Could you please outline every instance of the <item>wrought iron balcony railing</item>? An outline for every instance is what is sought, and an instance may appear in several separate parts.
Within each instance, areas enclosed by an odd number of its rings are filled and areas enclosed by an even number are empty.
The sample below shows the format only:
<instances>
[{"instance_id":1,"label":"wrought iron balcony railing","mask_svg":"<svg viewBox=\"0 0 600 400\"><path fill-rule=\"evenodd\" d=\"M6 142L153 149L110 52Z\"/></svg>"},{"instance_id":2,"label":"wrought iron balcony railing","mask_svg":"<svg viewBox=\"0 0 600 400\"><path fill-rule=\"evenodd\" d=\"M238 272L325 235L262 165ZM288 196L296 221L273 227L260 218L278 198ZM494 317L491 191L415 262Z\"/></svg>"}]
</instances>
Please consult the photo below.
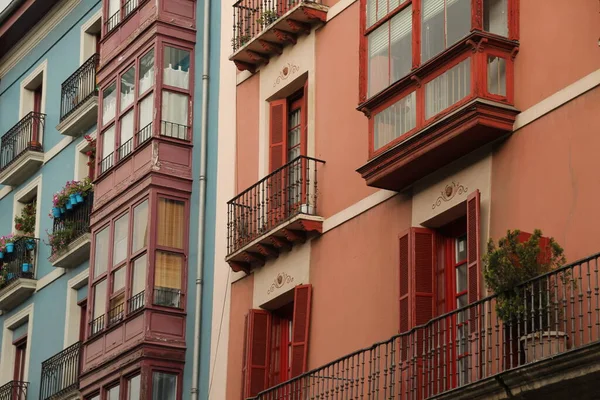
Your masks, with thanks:
<instances>
[{"instance_id":1,"label":"wrought iron balcony railing","mask_svg":"<svg viewBox=\"0 0 600 400\"><path fill-rule=\"evenodd\" d=\"M299 156L262 179L228 202L228 254L232 254L256 238L264 234L284 222L299 214L317 215L317 200L318 196L317 175L319 163L324 165L324 161L304 156Z\"/></svg>"},{"instance_id":2,"label":"wrought iron balcony railing","mask_svg":"<svg viewBox=\"0 0 600 400\"><path fill-rule=\"evenodd\" d=\"M181 290L177 289L161 287L162 288L154 288L154 304L160 306L176 308L182 308L182 298L183 294Z\"/></svg>"},{"instance_id":3,"label":"wrought iron balcony railing","mask_svg":"<svg viewBox=\"0 0 600 400\"><path fill-rule=\"evenodd\" d=\"M34 112L30 112L6 133L2 137L0 143L0 172L8 167L24 153L28 150L42 152L43 150L39 139L43 131L46 114Z\"/></svg>"},{"instance_id":4,"label":"wrought iron balcony railing","mask_svg":"<svg viewBox=\"0 0 600 400\"><path fill-rule=\"evenodd\" d=\"M0 259L0 290L20 278L34 279L37 257L37 253L40 239L27 237L22 237L14 242L13 252L9 253L5 250L3 259Z\"/></svg>"},{"instance_id":5,"label":"wrought iron balcony railing","mask_svg":"<svg viewBox=\"0 0 600 400\"><path fill-rule=\"evenodd\" d=\"M56 398L73 390L78 388L80 371L81 342L77 342L43 362L42 367L40 387L40 400L47 400Z\"/></svg>"},{"instance_id":6,"label":"wrought iron balcony railing","mask_svg":"<svg viewBox=\"0 0 600 400\"><path fill-rule=\"evenodd\" d=\"M91 190L84 199L84 203L79 205L73 209L69 210L59 218L54 218L53 223L53 234L62 231L69 230L71 231L69 243L71 243L86 233L90 233L90 217L93 207L93 193Z\"/></svg>"},{"instance_id":7,"label":"wrought iron balcony railing","mask_svg":"<svg viewBox=\"0 0 600 400\"><path fill-rule=\"evenodd\" d=\"M62 122L89 99L98 95L96 83L96 73L99 61L99 54L94 54L86 61L68 78L61 84L61 108L60 121Z\"/></svg>"},{"instance_id":8,"label":"wrought iron balcony railing","mask_svg":"<svg viewBox=\"0 0 600 400\"><path fill-rule=\"evenodd\" d=\"M234 52L238 50L289 11L299 4L305 2L304 0L238 0L233 5L233 31L232 46ZM318 3L320 2L309 1L307 3Z\"/></svg>"},{"instance_id":9,"label":"wrought iron balcony railing","mask_svg":"<svg viewBox=\"0 0 600 400\"><path fill-rule=\"evenodd\" d=\"M0 387L0 400L27 400L27 389L30 382L16 381L13 380Z\"/></svg>"},{"instance_id":10,"label":"wrought iron balcony railing","mask_svg":"<svg viewBox=\"0 0 600 400\"><path fill-rule=\"evenodd\" d=\"M436 317L425 324L364 349L359 350L262 392L254 398L259 400L334 399L341 398L350 400L375 399L425 399L499 374L550 357L555 358L562 353L600 342L600 253L535 278L521 285L512 293L490 296L455 311ZM498 316L498 308L506 304L508 298L515 305L503 320Z\"/></svg>"}]
</instances>

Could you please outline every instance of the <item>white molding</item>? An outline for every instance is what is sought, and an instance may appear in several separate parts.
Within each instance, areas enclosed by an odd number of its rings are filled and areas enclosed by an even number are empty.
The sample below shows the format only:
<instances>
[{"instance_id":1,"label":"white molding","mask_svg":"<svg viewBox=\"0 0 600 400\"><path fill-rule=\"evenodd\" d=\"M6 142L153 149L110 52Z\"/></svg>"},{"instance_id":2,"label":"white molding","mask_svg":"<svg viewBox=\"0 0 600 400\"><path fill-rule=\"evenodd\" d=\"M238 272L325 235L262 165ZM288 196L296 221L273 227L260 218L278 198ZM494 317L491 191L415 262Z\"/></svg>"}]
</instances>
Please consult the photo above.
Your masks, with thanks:
<instances>
[{"instance_id":1,"label":"white molding","mask_svg":"<svg viewBox=\"0 0 600 400\"><path fill-rule=\"evenodd\" d=\"M331 20L346 9L356 2L358 0L339 0L337 3L330 7L327 13L327 22Z\"/></svg>"},{"instance_id":2,"label":"white molding","mask_svg":"<svg viewBox=\"0 0 600 400\"><path fill-rule=\"evenodd\" d=\"M38 280L37 281L36 292L38 292L65 274L65 269L61 268L56 268ZM36 274L37 272L37 267L36 269Z\"/></svg>"},{"instance_id":3,"label":"white molding","mask_svg":"<svg viewBox=\"0 0 600 400\"><path fill-rule=\"evenodd\" d=\"M0 200L1 200L5 197L10 193L12 192L13 188L12 186L5 186L1 189L0 190Z\"/></svg>"},{"instance_id":4,"label":"white molding","mask_svg":"<svg viewBox=\"0 0 600 400\"><path fill-rule=\"evenodd\" d=\"M63 0L62 2L54 6L40 22L33 26L29 33L14 46L9 53L0 60L0 80L38 45L53 29L60 24L65 17L79 4L81 0Z\"/></svg>"},{"instance_id":5,"label":"white molding","mask_svg":"<svg viewBox=\"0 0 600 400\"><path fill-rule=\"evenodd\" d=\"M45 58L28 76L21 80L20 87L19 121L22 118L33 109L33 107L25 109L25 100L30 101L33 106L33 95L26 95L24 91L29 89L26 88L32 81L42 75L42 100L40 110L43 114L45 110L47 90L46 91L47 83L47 76L48 62ZM41 137L39 142L42 142Z\"/></svg>"},{"instance_id":6,"label":"white molding","mask_svg":"<svg viewBox=\"0 0 600 400\"><path fill-rule=\"evenodd\" d=\"M517 116L512 131L516 131L531 123L574 99L600 85L600 68L590 74L567 86L524 111Z\"/></svg>"},{"instance_id":7,"label":"white molding","mask_svg":"<svg viewBox=\"0 0 600 400\"><path fill-rule=\"evenodd\" d=\"M77 294L77 290L88 284L89 274L89 270L87 267L86 269L74 277L68 280L67 286L66 307L65 322L64 341L63 345L65 349L79 340L79 319L78 310L80 313L80 309L78 305Z\"/></svg>"},{"instance_id":8,"label":"white molding","mask_svg":"<svg viewBox=\"0 0 600 400\"><path fill-rule=\"evenodd\" d=\"M39 239L40 235L41 210L42 180L42 175L41 173L25 186L17 192L15 194L13 198L13 222L15 216L20 213L23 207L22 199L30 195L32 191L36 191L36 220L34 236ZM37 275L37 267L35 270L36 277ZM38 261L36 260L36 266Z\"/></svg>"},{"instance_id":9,"label":"white molding","mask_svg":"<svg viewBox=\"0 0 600 400\"><path fill-rule=\"evenodd\" d=\"M49 161L57 155L71 143L73 142L74 138L69 136L65 136L62 140L58 142L55 146L46 152L44 154L44 164L48 163Z\"/></svg>"},{"instance_id":10,"label":"white molding","mask_svg":"<svg viewBox=\"0 0 600 400\"><path fill-rule=\"evenodd\" d=\"M102 7L97 12L92 15L81 27L80 36L80 66L91 56L86 56L85 52L86 40L86 35L92 36L86 32L91 28L92 24L93 25L99 20L101 20L102 16ZM95 43L95 38L94 41Z\"/></svg>"},{"instance_id":11,"label":"white molding","mask_svg":"<svg viewBox=\"0 0 600 400\"><path fill-rule=\"evenodd\" d=\"M32 303L17 312L5 320L3 325L2 344L1 350L2 358L2 363L0 363L0 385L7 383L13 379L13 370L15 353L13 343L13 330L17 328L26 322L28 323L26 355L24 374L24 381L28 381L29 363L31 351L32 336L34 315L34 304Z\"/></svg>"},{"instance_id":12,"label":"white molding","mask_svg":"<svg viewBox=\"0 0 600 400\"><path fill-rule=\"evenodd\" d=\"M323 233L324 233L346 222L393 197L399 193L382 189L366 197L343 210L324 220L323 225Z\"/></svg>"},{"instance_id":13,"label":"white molding","mask_svg":"<svg viewBox=\"0 0 600 400\"><path fill-rule=\"evenodd\" d=\"M84 138L76 145L75 150L74 175L74 180L81 180L88 176L87 163L87 157L84 153L91 148L88 142ZM97 130L88 135L95 140L97 132ZM85 167L84 171L80 170Z\"/></svg>"}]
</instances>

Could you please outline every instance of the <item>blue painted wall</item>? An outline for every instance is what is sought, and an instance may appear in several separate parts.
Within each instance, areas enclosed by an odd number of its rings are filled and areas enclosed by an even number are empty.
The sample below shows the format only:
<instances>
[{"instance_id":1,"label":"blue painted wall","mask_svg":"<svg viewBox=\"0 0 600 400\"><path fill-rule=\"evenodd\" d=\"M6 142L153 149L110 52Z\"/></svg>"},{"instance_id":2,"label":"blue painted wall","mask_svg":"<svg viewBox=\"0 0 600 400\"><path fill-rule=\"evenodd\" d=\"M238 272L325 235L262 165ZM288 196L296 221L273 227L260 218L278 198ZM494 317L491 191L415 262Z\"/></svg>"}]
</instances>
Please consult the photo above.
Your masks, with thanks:
<instances>
[{"instance_id":1,"label":"blue painted wall","mask_svg":"<svg viewBox=\"0 0 600 400\"><path fill-rule=\"evenodd\" d=\"M47 59L46 92L46 121L43 139L44 151L49 151L65 137L55 129L59 122L60 113L61 83L79 67L80 37L80 28L100 7L101 2L97 0L81 0L72 12L68 15L28 54L10 71L0 81L0 136L19 121L20 82ZM5 319L34 302L34 319L28 323L33 325L32 337L28 338L30 346L28 379L30 383L28 399L38 399L42 362L62 350L64 341L67 281L88 267L87 261L76 268L69 270L62 276L35 294L24 303L7 314L0 316L0 340ZM40 237L47 241L46 231L52 231L52 219L48 217L52 204L52 195L63 187L66 181L74 179L75 147L84 138L78 138L61 151L38 171L34 176L0 200L0 235L11 233L13 226L13 208L14 194L38 176L42 174ZM52 272L55 268L46 260L50 255L50 247L41 242L37 263L37 280Z\"/></svg>"},{"instance_id":2,"label":"blue painted wall","mask_svg":"<svg viewBox=\"0 0 600 400\"><path fill-rule=\"evenodd\" d=\"M204 230L205 239L204 254L204 267L202 279L202 309L199 396L201 400L208 399L209 386L210 352L214 266L214 259L216 211L217 142L218 134L218 94L221 6L219 1L212 0L210 4L209 73L207 164L206 208ZM195 57L195 78L196 86L194 90L194 118L193 189L191 205L190 246L188 285L188 318L186 336L187 347L186 356L186 365L184 375L183 399L190 398L194 333L194 318L196 297L195 292L197 274L198 252L199 182L200 160L200 137L202 108L203 40L204 1L197 1L197 31Z\"/></svg>"}]
</instances>

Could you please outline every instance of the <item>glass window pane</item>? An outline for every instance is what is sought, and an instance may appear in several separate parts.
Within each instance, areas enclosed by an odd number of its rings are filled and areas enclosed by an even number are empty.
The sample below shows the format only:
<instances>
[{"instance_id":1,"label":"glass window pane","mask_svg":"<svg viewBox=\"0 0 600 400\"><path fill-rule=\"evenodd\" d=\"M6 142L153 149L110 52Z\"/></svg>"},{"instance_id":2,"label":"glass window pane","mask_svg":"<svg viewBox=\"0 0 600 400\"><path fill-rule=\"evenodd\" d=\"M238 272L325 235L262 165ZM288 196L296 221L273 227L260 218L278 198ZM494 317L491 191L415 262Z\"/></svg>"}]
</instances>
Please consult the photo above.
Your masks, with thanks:
<instances>
[{"instance_id":1,"label":"glass window pane","mask_svg":"<svg viewBox=\"0 0 600 400\"><path fill-rule=\"evenodd\" d=\"M142 57L140 61L140 67L139 90L140 95L152 87L154 84L155 79L154 76L154 51L153 49Z\"/></svg>"},{"instance_id":2,"label":"glass window pane","mask_svg":"<svg viewBox=\"0 0 600 400\"><path fill-rule=\"evenodd\" d=\"M390 83L393 83L407 75L412 70L412 8L411 5L391 19L390 26L390 36L391 46L390 51L392 75Z\"/></svg>"},{"instance_id":3,"label":"glass window pane","mask_svg":"<svg viewBox=\"0 0 600 400\"><path fill-rule=\"evenodd\" d=\"M115 223L114 227L113 248L113 265L117 265L125 259L127 255L127 243L129 223L129 216L127 212L126 214L118 219Z\"/></svg>"},{"instance_id":4,"label":"glass window pane","mask_svg":"<svg viewBox=\"0 0 600 400\"><path fill-rule=\"evenodd\" d=\"M162 112L161 135L183 139L187 139L188 121L188 104L189 100L188 96L173 92L163 91L162 96Z\"/></svg>"},{"instance_id":5,"label":"glass window pane","mask_svg":"<svg viewBox=\"0 0 600 400\"><path fill-rule=\"evenodd\" d=\"M125 293L120 293L120 294L110 299L108 315L108 325L112 325L118 322L123 318L125 310L124 305Z\"/></svg>"},{"instance_id":6,"label":"glass window pane","mask_svg":"<svg viewBox=\"0 0 600 400\"><path fill-rule=\"evenodd\" d=\"M367 16L366 21L367 21L366 26L368 28L374 24L377 20L376 9L377 9L377 5L376 0L367 0L367 4L366 9Z\"/></svg>"},{"instance_id":7,"label":"glass window pane","mask_svg":"<svg viewBox=\"0 0 600 400\"><path fill-rule=\"evenodd\" d=\"M152 123L154 115L154 92L144 98L140 103L139 110L139 127L140 131L147 131L143 128L149 127L147 126ZM142 138L139 140L142 141Z\"/></svg>"},{"instance_id":8,"label":"glass window pane","mask_svg":"<svg viewBox=\"0 0 600 400\"><path fill-rule=\"evenodd\" d=\"M99 283L95 285L94 294L94 299L93 320L105 314L106 310L107 281L105 278L104 280Z\"/></svg>"},{"instance_id":9,"label":"glass window pane","mask_svg":"<svg viewBox=\"0 0 600 400\"><path fill-rule=\"evenodd\" d=\"M155 275L155 281L154 304L170 307L180 308L181 304L180 300L181 294L182 277L183 259L183 255L158 251L156 252Z\"/></svg>"},{"instance_id":10,"label":"glass window pane","mask_svg":"<svg viewBox=\"0 0 600 400\"><path fill-rule=\"evenodd\" d=\"M108 226L95 235L94 265L94 277L98 276L107 271L108 264L109 244L109 231Z\"/></svg>"},{"instance_id":11,"label":"glass window pane","mask_svg":"<svg viewBox=\"0 0 600 400\"><path fill-rule=\"evenodd\" d=\"M444 4L444 0L422 0L422 10L421 55L421 63L425 62L442 52L445 48L445 27Z\"/></svg>"},{"instance_id":12,"label":"glass window pane","mask_svg":"<svg viewBox=\"0 0 600 400\"><path fill-rule=\"evenodd\" d=\"M133 247L132 251L135 252L143 248L147 245L148 235L148 200L146 200L134 208L134 212L133 216L134 220L133 233Z\"/></svg>"},{"instance_id":13,"label":"glass window pane","mask_svg":"<svg viewBox=\"0 0 600 400\"><path fill-rule=\"evenodd\" d=\"M496 34L506 37L508 36L508 0L484 0L484 30Z\"/></svg>"},{"instance_id":14,"label":"glass window pane","mask_svg":"<svg viewBox=\"0 0 600 400\"><path fill-rule=\"evenodd\" d=\"M121 76L121 102L120 107L121 111L133 103L135 96L135 67L132 67Z\"/></svg>"},{"instance_id":15,"label":"glass window pane","mask_svg":"<svg viewBox=\"0 0 600 400\"><path fill-rule=\"evenodd\" d=\"M447 42L445 48L449 48L461 39L469 34L471 27L471 0L446 0L447 14L447 22L446 26L447 34Z\"/></svg>"},{"instance_id":16,"label":"glass window pane","mask_svg":"<svg viewBox=\"0 0 600 400\"><path fill-rule=\"evenodd\" d=\"M456 258L455 262L458 263L463 261L466 260L467 255L466 244L466 240L467 242L466 236L462 236L462 237L456 239Z\"/></svg>"},{"instance_id":17,"label":"glass window pane","mask_svg":"<svg viewBox=\"0 0 600 400\"><path fill-rule=\"evenodd\" d=\"M416 95L413 91L412 93L401 99L390 107L375 115L374 120L374 142L373 140L374 151L380 148L396 139L405 133L416 127Z\"/></svg>"},{"instance_id":18,"label":"glass window pane","mask_svg":"<svg viewBox=\"0 0 600 400\"><path fill-rule=\"evenodd\" d=\"M175 48L166 46L164 49L164 53L163 76L164 84L185 89L189 89L189 78L190 56L190 52L185 50Z\"/></svg>"},{"instance_id":19,"label":"glass window pane","mask_svg":"<svg viewBox=\"0 0 600 400\"><path fill-rule=\"evenodd\" d=\"M153 372L152 393L152 400L176 400L177 384L177 375L160 372Z\"/></svg>"},{"instance_id":20,"label":"glass window pane","mask_svg":"<svg viewBox=\"0 0 600 400\"><path fill-rule=\"evenodd\" d=\"M119 400L120 388L120 386L118 385L108 390L107 396L107 400Z\"/></svg>"},{"instance_id":21,"label":"glass window pane","mask_svg":"<svg viewBox=\"0 0 600 400\"><path fill-rule=\"evenodd\" d=\"M132 141L134 130L134 111L130 110L126 115L122 117L120 122L121 126L120 136L119 159L123 158L132 152L133 148L133 141Z\"/></svg>"},{"instance_id":22,"label":"glass window pane","mask_svg":"<svg viewBox=\"0 0 600 400\"><path fill-rule=\"evenodd\" d=\"M368 71L368 95L371 96L389 86L389 22L387 22L368 35L369 60Z\"/></svg>"},{"instance_id":23,"label":"glass window pane","mask_svg":"<svg viewBox=\"0 0 600 400\"><path fill-rule=\"evenodd\" d=\"M102 137L102 159L103 159L114 153L115 141L115 130L114 125L112 127L103 132Z\"/></svg>"},{"instance_id":24,"label":"glass window pane","mask_svg":"<svg viewBox=\"0 0 600 400\"><path fill-rule=\"evenodd\" d=\"M145 290L146 280L147 257L145 253L144 255L135 260L134 262L132 274L132 297L144 291Z\"/></svg>"},{"instance_id":25,"label":"glass window pane","mask_svg":"<svg viewBox=\"0 0 600 400\"><path fill-rule=\"evenodd\" d=\"M112 293L116 292L124 288L125 287L126 275L126 270L125 268L121 268L111 274L113 275L113 286Z\"/></svg>"},{"instance_id":26,"label":"glass window pane","mask_svg":"<svg viewBox=\"0 0 600 400\"><path fill-rule=\"evenodd\" d=\"M158 206L158 221L157 244L160 246L182 249L184 244L185 210L185 203L182 201L160 198Z\"/></svg>"},{"instance_id":27,"label":"glass window pane","mask_svg":"<svg viewBox=\"0 0 600 400\"><path fill-rule=\"evenodd\" d=\"M488 92L491 94L496 94L502 96L506 96L506 61L504 58L492 56L488 56L487 62L488 64Z\"/></svg>"},{"instance_id":28,"label":"glass window pane","mask_svg":"<svg viewBox=\"0 0 600 400\"><path fill-rule=\"evenodd\" d=\"M140 400L140 390L141 382L140 375L136 375L138 376L133 377L128 380L128 389L127 400Z\"/></svg>"},{"instance_id":29,"label":"glass window pane","mask_svg":"<svg viewBox=\"0 0 600 400\"><path fill-rule=\"evenodd\" d=\"M103 92L103 118L102 116L103 125L114 118L116 114L116 102L117 98L116 87L116 82L107 87Z\"/></svg>"},{"instance_id":30,"label":"glass window pane","mask_svg":"<svg viewBox=\"0 0 600 400\"><path fill-rule=\"evenodd\" d=\"M425 86L425 97L426 119L430 118L466 97L471 93L470 58L468 58L429 82Z\"/></svg>"},{"instance_id":31,"label":"glass window pane","mask_svg":"<svg viewBox=\"0 0 600 400\"><path fill-rule=\"evenodd\" d=\"M462 265L456 268L456 292L459 293L467 290L467 265L468 264L464 263Z\"/></svg>"}]
</instances>

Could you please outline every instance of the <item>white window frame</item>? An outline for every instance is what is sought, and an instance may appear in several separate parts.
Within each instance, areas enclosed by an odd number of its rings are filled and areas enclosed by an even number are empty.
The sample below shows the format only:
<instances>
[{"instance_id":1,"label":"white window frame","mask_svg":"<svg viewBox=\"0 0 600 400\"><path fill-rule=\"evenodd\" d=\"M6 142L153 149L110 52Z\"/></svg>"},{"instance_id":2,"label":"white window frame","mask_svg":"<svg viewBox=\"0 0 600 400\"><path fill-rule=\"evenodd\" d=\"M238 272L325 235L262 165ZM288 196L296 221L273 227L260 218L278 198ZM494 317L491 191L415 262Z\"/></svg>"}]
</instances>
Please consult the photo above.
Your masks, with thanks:
<instances>
[{"instance_id":1,"label":"white window frame","mask_svg":"<svg viewBox=\"0 0 600 400\"><path fill-rule=\"evenodd\" d=\"M15 193L13 200L13 213L11 223L13 232L16 233L14 229L14 218L20 214L26 203L30 201L35 195L36 199L36 219L34 235L36 238L40 238L41 207L42 183L42 174L40 174L19 191ZM35 268L35 276L37 276L37 268ZM34 259L35 265L37 265L37 260Z\"/></svg>"},{"instance_id":2,"label":"white window frame","mask_svg":"<svg viewBox=\"0 0 600 400\"><path fill-rule=\"evenodd\" d=\"M85 286L88 286L89 274L89 269L86 269L69 280L67 284L66 309L65 319L66 325L64 335L64 347L65 349L79 341L80 317L81 309L78 303L78 290ZM87 315L83 317L87 318Z\"/></svg>"},{"instance_id":3,"label":"white window frame","mask_svg":"<svg viewBox=\"0 0 600 400\"><path fill-rule=\"evenodd\" d=\"M76 146L75 151L74 174L74 180L80 181L87 177L89 168L87 164L89 157L85 153L93 148L90 145L84 137ZM92 139L96 139L97 135L97 131L95 131L89 135Z\"/></svg>"},{"instance_id":4,"label":"white window frame","mask_svg":"<svg viewBox=\"0 0 600 400\"><path fill-rule=\"evenodd\" d=\"M25 307L4 321L3 328L1 353L2 355L2 363L0 363L0 385L3 385L13 380L13 374L15 354L15 347L13 344L14 339L19 339L14 337L14 330L26 323L28 324L27 335L26 356L24 374L24 381L29 381L28 377L32 338L34 315L34 304L30 304L29 306Z\"/></svg>"},{"instance_id":5,"label":"white window frame","mask_svg":"<svg viewBox=\"0 0 600 400\"><path fill-rule=\"evenodd\" d=\"M80 66L93 55L96 53L96 38L95 40L96 33L100 34L102 27L102 10L100 9L95 13L81 26L80 39Z\"/></svg>"},{"instance_id":6,"label":"white window frame","mask_svg":"<svg viewBox=\"0 0 600 400\"><path fill-rule=\"evenodd\" d=\"M33 110L34 98L34 90L39 86L41 80L42 94L40 110L41 113L45 113L46 108L47 86L47 77L48 61L46 59L24 79L21 81L20 88L19 121L20 120ZM39 142L43 144L43 139L44 129L40 129L39 136Z\"/></svg>"}]
</instances>

